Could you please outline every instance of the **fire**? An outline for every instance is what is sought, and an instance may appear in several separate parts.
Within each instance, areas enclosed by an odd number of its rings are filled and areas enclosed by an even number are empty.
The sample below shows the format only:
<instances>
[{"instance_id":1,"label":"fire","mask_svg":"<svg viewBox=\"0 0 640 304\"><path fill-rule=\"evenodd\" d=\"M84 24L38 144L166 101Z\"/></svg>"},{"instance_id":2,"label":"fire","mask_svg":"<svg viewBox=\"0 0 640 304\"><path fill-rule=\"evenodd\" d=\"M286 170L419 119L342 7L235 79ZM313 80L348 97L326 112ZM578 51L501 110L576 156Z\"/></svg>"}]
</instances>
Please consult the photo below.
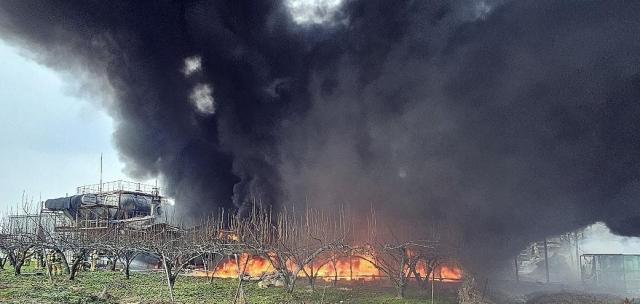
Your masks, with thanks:
<instances>
[{"instance_id":1,"label":"fire","mask_svg":"<svg viewBox=\"0 0 640 304\"><path fill-rule=\"evenodd\" d=\"M305 271L309 274L313 273L319 279L327 281L331 281L335 279L337 274L337 280L359 280L370 281L384 277L386 275L381 272L370 262L366 259L372 260L371 257L360 258L355 256L343 257L313 262L313 268L309 265L305 266ZM245 275L253 278L257 278L274 271L274 268L270 261L263 257L257 256L250 256L247 254L242 254L236 259L232 257L219 264L212 276L219 278L238 278L239 269L244 267L246 261ZM460 280L462 277L462 270L458 267L454 265L441 265L435 268L433 276L438 280L447 282ZM424 263L417 265L417 271L422 275L426 274ZM287 262L287 268L292 272L298 269L293 262ZM196 271L193 275L200 276L212 275L202 271ZM298 275L304 277L304 272L300 271Z\"/></svg>"},{"instance_id":2,"label":"fire","mask_svg":"<svg viewBox=\"0 0 640 304\"><path fill-rule=\"evenodd\" d=\"M335 264L332 260L314 263L313 271L316 273L318 278L328 281L334 280L337 273L337 278L340 280L352 280L356 279L369 281L380 277L380 272L373 264L366 260L361 258L352 256L353 257L341 257L335 259ZM310 274L311 267L307 266L305 270Z\"/></svg>"},{"instance_id":3,"label":"fire","mask_svg":"<svg viewBox=\"0 0 640 304\"><path fill-rule=\"evenodd\" d=\"M270 262L266 259L262 257L256 256L249 258L249 255L245 253L239 256L237 261L234 257L222 262L215 270L213 276L220 278L238 278L239 269L245 268L244 274L253 277L259 277L274 270ZM246 262L246 268L244 267ZM199 272L198 274L203 275Z\"/></svg>"},{"instance_id":4,"label":"fire","mask_svg":"<svg viewBox=\"0 0 640 304\"><path fill-rule=\"evenodd\" d=\"M436 278L440 278L444 281L458 281L462 279L462 270L458 267L452 266L450 267L446 266L443 266L436 268Z\"/></svg>"},{"instance_id":5,"label":"fire","mask_svg":"<svg viewBox=\"0 0 640 304\"><path fill-rule=\"evenodd\" d=\"M430 280L434 279L439 281L452 282L458 281L462 279L463 272L457 265L443 264L436 266L434 271L429 278ZM425 262L421 262L416 265L416 271L422 275L427 274Z\"/></svg>"}]
</instances>

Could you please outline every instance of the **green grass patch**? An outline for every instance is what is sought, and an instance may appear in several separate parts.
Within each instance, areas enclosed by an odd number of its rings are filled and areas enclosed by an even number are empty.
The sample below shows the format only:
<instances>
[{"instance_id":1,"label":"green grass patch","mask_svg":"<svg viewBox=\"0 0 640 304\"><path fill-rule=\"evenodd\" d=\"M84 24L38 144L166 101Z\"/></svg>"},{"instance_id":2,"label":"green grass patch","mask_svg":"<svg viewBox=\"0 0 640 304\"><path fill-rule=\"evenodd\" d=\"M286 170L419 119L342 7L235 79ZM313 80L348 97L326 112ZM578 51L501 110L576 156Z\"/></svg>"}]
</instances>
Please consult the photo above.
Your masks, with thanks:
<instances>
[{"instance_id":1,"label":"green grass patch","mask_svg":"<svg viewBox=\"0 0 640 304\"><path fill-rule=\"evenodd\" d=\"M130 280L125 280L123 273L106 271L90 272L80 272L75 281L70 281L64 276L55 276L53 282L49 282L46 275L29 274L32 270L26 267L23 275L15 276L10 268L0 272L0 303L7 303L169 303L169 296L164 276L160 273L133 273ZM337 287L318 286L314 292L304 285L304 280L299 280L300 285L293 294L289 294L282 288L259 289L256 282L243 282L247 302L252 304L311 303L362 303L405 304L430 303L430 292L411 288L407 292L406 299L397 299L393 288L379 286L375 283L357 284L341 284ZM206 278L182 276L176 281L175 292L176 303L232 303L238 281L231 279L216 279L210 284ZM436 303L441 304L456 303L453 289L439 292ZM109 296L106 300L97 297L106 286Z\"/></svg>"}]
</instances>

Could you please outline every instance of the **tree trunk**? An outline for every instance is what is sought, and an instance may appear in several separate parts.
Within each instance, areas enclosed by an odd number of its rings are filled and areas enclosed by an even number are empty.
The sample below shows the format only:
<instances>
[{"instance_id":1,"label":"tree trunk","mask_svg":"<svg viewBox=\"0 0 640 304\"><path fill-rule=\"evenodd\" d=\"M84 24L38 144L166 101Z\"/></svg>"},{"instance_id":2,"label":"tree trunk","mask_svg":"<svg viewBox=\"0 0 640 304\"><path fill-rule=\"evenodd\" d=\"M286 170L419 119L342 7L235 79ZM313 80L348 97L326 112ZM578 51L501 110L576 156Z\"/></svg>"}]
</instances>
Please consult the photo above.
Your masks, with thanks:
<instances>
[{"instance_id":1,"label":"tree trunk","mask_svg":"<svg viewBox=\"0 0 640 304\"><path fill-rule=\"evenodd\" d=\"M64 269L66 274L70 274L71 272L71 270L68 262L65 256L63 255L61 259Z\"/></svg>"},{"instance_id":2,"label":"tree trunk","mask_svg":"<svg viewBox=\"0 0 640 304\"><path fill-rule=\"evenodd\" d=\"M433 261L431 262L425 261L426 267L426 272L425 276L424 285L423 285L425 289L429 288L430 284L430 279L428 278L431 278L432 274L435 270L437 263L437 261ZM431 284L432 285L433 283L433 279L432 277Z\"/></svg>"},{"instance_id":3,"label":"tree trunk","mask_svg":"<svg viewBox=\"0 0 640 304\"><path fill-rule=\"evenodd\" d=\"M416 282L417 286L425 288L429 284L424 284L423 281L421 274L417 271L417 266L419 262L419 259L416 259L409 263L408 270L409 275L413 275L413 276L416 280ZM429 267L427 262L425 262L425 270L428 274L428 267ZM426 277L428 280L428 275Z\"/></svg>"},{"instance_id":4,"label":"tree trunk","mask_svg":"<svg viewBox=\"0 0 640 304\"><path fill-rule=\"evenodd\" d=\"M351 255L350 254L349 259L350 276L350 280L353 281L353 256Z\"/></svg>"},{"instance_id":5,"label":"tree trunk","mask_svg":"<svg viewBox=\"0 0 640 304\"><path fill-rule=\"evenodd\" d=\"M50 283L54 281L53 280L52 266L51 262L48 258L45 262L46 271L47 273L48 279Z\"/></svg>"},{"instance_id":6,"label":"tree trunk","mask_svg":"<svg viewBox=\"0 0 640 304\"><path fill-rule=\"evenodd\" d=\"M209 278L209 283L212 283L214 279L215 274L220 263L224 261L224 256L220 255L220 256L218 259L214 254L214 259L215 263L212 268L211 266L212 271L211 274Z\"/></svg>"},{"instance_id":7,"label":"tree trunk","mask_svg":"<svg viewBox=\"0 0 640 304\"><path fill-rule=\"evenodd\" d=\"M23 259L16 261L16 262L14 266L14 273L16 276L21 274L21 267L23 266L24 262L24 260Z\"/></svg>"},{"instance_id":8,"label":"tree trunk","mask_svg":"<svg viewBox=\"0 0 640 304\"><path fill-rule=\"evenodd\" d=\"M83 252L81 252L75 257L70 270L68 279L70 280L74 280L77 272L82 265L82 264L84 260L85 253Z\"/></svg>"},{"instance_id":9,"label":"tree trunk","mask_svg":"<svg viewBox=\"0 0 640 304\"><path fill-rule=\"evenodd\" d=\"M71 267L68 279L71 280L75 280L75 277L80 265L81 260L77 259L75 259Z\"/></svg>"},{"instance_id":10,"label":"tree trunk","mask_svg":"<svg viewBox=\"0 0 640 304\"><path fill-rule=\"evenodd\" d=\"M311 262L310 267L310 275L306 277L308 277L309 285L311 286L311 290L314 291L315 291L315 278L314 273L313 262Z\"/></svg>"},{"instance_id":11,"label":"tree trunk","mask_svg":"<svg viewBox=\"0 0 640 304\"><path fill-rule=\"evenodd\" d=\"M125 274L125 278L128 280L130 277L130 261L126 260L125 259L125 263L124 265L125 269L124 270Z\"/></svg>"},{"instance_id":12,"label":"tree trunk","mask_svg":"<svg viewBox=\"0 0 640 304\"><path fill-rule=\"evenodd\" d=\"M313 276L314 275L310 275L309 277L308 275L308 280L309 284L311 287L312 291L315 291L315 280Z\"/></svg>"},{"instance_id":13,"label":"tree trunk","mask_svg":"<svg viewBox=\"0 0 640 304\"><path fill-rule=\"evenodd\" d=\"M169 265L171 264L167 262L167 257L163 254L162 253L162 257L163 265L165 270L165 274L167 279L167 284L171 302L172 303L174 302L173 287L175 282L175 278L173 276L171 272L172 270L172 265Z\"/></svg>"},{"instance_id":14,"label":"tree trunk","mask_svg":"<svg viewBox=\"0 0 640 304\"><path fill-rule=\"evenodd\" d=\"M398 288L398 298L402 299L404 298L406 283L406 278L404 270L406 263L407 252L405 248L404 247L400 248L401 252L400 266L397 286Z\"/></svg>"},{"instance_id":15,"label":"tree trunk","mask_svg":"<svg viewBox=\"0 0 640 304\"><path fill-rule=\"evenodd\" d=\"M169 282L170 286L173 291L173 289L176 281L177 275L177 274L174 274L170 277Z\"/></svg>"},{"instance_id":16,"label":"tree trunk","mask_svg":"<svg viewBox=\"0 0 640 304\"><path fill-rule=\"evenodd\" d=\"M110 271L116 271L116 266L118 259L119 258L115 257L111 260L112 264L110 266Z\"/></svg>"},{"instance_id":17,"label":"tree trunk","mask_svg":"<svg viewBox=\"0 0 640 304\"><path fill-rule=\"evenodd\" d=\"M337 260L333 258L331 259L334 272L334 278L333 283L332 283L334 287L337 286L338 275L337 272Z\"/></svg>"},{"instance_id":18,"label":"tree trunk","mask_svg":"<svg viewBox=\"0 0 640 304\"><path fill-rule=\"evenodd\" d=\"M16 263L16 259L13 253L10 252L7 256L7 258L9 261L10 266L15 267Z\"/></svg>"},{"instance_id":19,"label":"tree trunk","mask_svg":"<svg viewBox=\"0 0 640 304\"><path fill-rule=\"evenodd\" d=\"M418 286L423 286L422 279L421 275L418 273L415 266L414 265L411 269L411 272L416 280Z\"/></svg>"},{"instance_id":20,"label":"tree trunk","mask_svg":"<svg viewBox=\"0 0 640 304\"><path fill-rule=\"evenodd\" d=\"M286 279L285 280L287 285L287 289L288 293L293 293L295 286L297 276L294 274L287 272L287 273L285 276Z\"/></svg>"},{"instance_id":21,"label":"tree trunk","mask_svg":"<svg viewBox=\"0 0 640 304\"><path fill-rule=\"evenodd\" d=\"M71 281L75 280L76 270L75 264L70 270L69 277L68 275L68 280L72 280Z\"/></svg>"},{"instance_id":22,"label":"tree trunk","mask_svg":"<svg viewBox=\"0 0 640 304\"><path fill-rule=\"evenodd\" d=\"M402 283L397 284L397 293L398 291L397 297L401 299L403 299L405 295L406 284L404 282L400 282Z\"/></svg>"}]
</instances>

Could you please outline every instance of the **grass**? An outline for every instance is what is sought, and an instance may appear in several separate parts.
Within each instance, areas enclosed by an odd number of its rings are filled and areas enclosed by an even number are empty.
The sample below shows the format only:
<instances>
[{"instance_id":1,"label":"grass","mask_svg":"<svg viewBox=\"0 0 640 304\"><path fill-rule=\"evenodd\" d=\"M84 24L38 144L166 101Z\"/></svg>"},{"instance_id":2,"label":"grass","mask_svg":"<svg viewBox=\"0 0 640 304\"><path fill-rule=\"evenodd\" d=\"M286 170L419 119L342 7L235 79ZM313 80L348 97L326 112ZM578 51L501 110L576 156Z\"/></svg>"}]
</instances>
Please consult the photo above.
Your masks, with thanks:
<instances>
[{"instance_id":1,"label":"grass","mask_svg":"<svg viewBox=\"0 0 640 304\"><path fill-rule=\"evenodd\" d=\"M159 273L134 273L129 281L121 273L104 271L94 272L80 272L75 281L68 281L65 276L58 276L50 283L45 275L24 274L16 277L10 268L0 272L0 303L168 303L168 293L163 275ZM258 288L256 282L245 282L245 295L248 303L256 304L313 303L348 303L421 304L430 303L430 294L425 291L409 289L405 299L397 299L393 288L375 286L370 283L335 288L321 286L312 291L305 286L299 286L293 294L287 294L283 288ZM232 303L238 281L231 279L217 279L210 283L204 278L183 276L178 279L174 290L176 303ZM439 294L436 303L441 304L456 303L453 291ZM106 286L109 295L105 300L97 297ZM29 272L28 267L25 272Z\"/></svg>"}]
</instances>

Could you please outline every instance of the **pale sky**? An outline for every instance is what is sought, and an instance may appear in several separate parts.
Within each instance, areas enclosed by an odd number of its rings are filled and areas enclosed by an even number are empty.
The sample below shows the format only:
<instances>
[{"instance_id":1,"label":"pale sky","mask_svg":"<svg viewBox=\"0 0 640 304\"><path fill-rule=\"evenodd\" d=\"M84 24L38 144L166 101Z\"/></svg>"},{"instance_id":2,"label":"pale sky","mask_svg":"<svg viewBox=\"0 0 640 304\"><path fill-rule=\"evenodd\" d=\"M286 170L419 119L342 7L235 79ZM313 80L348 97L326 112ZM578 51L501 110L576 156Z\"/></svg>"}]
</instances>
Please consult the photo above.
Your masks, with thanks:
<instances>
[{"instance_id":1,"label":"pale sky","mask_svg":"<svg viewBox=\"0 0 640 304\"><path fill-rule=\"evenodd\" d=\"M58 73L29 59L23 51L0 40L0 208L2 212L20 202L23 190L36 202L41 194L43 199L58 197L74 193L77 186L99 182L100 153L103 153L103 180L127 179L122 172L124 166L119 160L112 141L113 121L99 106L97 102L91 102L90 97L72 93L73 85L68 77L63 79Z\"/></svg>"}]
</instances>

